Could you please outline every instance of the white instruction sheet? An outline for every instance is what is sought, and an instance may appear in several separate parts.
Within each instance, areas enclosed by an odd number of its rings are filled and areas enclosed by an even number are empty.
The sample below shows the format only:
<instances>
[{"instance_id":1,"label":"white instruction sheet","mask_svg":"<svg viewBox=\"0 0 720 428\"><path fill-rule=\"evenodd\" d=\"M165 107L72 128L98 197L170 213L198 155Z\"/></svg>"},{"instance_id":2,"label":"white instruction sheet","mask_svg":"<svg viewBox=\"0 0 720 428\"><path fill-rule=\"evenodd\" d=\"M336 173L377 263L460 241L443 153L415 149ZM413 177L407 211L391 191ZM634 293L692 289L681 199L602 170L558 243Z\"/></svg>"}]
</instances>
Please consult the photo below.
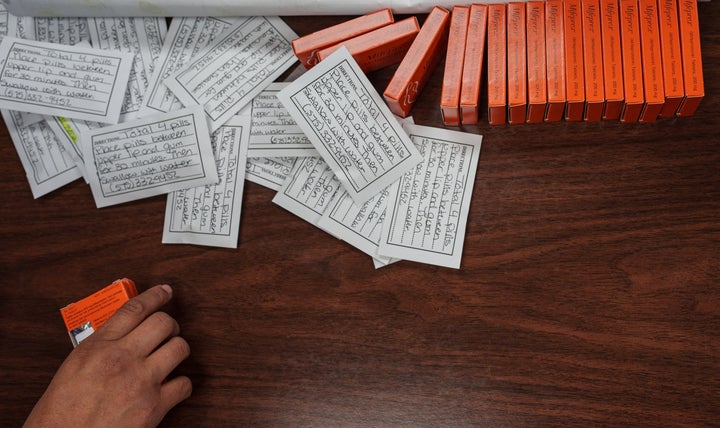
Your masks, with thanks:
<instances>
[{"instance_id":1,"label":"white instruction sheet","mask_svg":"<svg viewBox=\"0 0 720 428\"><path fill-rule=\"evenodd\" d=\"M224 123L243 108L260 92L297 61L290 43L298 35L278 17L255 16L246 18L219 36L217 40L184 68L164 81L166 85L184 105L199 104L204 105L212 131Z\"/></svg>"},{"instance_id":2,"label":"white instruction sheet","mask_svg":"<svg viewBox=\"0 0 720 428\"><path fill-rule=\"evenodd\" d=\"M0 108L4 108L41 114L96 121L104 123L117 123L133 59L132 54L19 39L12 37L5 37L0 44Z\"/></svg>"},{"instance_id":3,"label":"white instruction sheet","mask_svg":"<svg viewBox=\"0 0 720 428\"><path fill-rule=\"evenodd\" d=\"M346 48L342 47L289 85L277 95L323 158L330 166L346 190L357 204L361 204L384 189L420 162L421 156L398 122Z\"/></svg>"},{"instance_id":4,"label":"white instruction sheet","mask_svg":"<svg viewBox=\"0 0 720 428\"><path fill-rule=\"evenodd\" d=\"M212 144L219 177L218 183L194 188L175 191L169 194L167 200L162 243L178 243L237 248L244 184L244 172L249 138L250 116L236 116L212 134Z\"/></svg>"},{"instance_id":5,"label":"white instruction sheet","mask_svg":"<svg viewBox=\"0 0 720 428\"><path fill-rule=\"evenodd\" d=\"M167 193L173 191L217 183L218 175L204 113L200 105L180 110L148 117L128 123L91 130L81 136L83 156L92 191L98 208Z\"/></svg>"},{"instance_id":6,"label":"white instruction sheet","mask_svg":"<svg viewBox=\"0 0 720 428\"><path fill-rule=\"evenodd\" d=\"M260 158L248 158L246 166L246 180L250 181L276 191L280 190L291 170L297 158L293 157L277 157L271 158L264 157Z\"/></svg>"},{"instance_id":7,"label":"white instruction sheet","mask_svg":"<svg viewBox=\"0 0 720 428\"><path fill-rule=\"evenodd\" d=\"M422 154L424 159L419 165L391 186L382 238L380 242L379 253L386 256L454 268L460 267L466 225L483 136L417 125L406 125L405 129Z\"/></svg>"}]
</instances>

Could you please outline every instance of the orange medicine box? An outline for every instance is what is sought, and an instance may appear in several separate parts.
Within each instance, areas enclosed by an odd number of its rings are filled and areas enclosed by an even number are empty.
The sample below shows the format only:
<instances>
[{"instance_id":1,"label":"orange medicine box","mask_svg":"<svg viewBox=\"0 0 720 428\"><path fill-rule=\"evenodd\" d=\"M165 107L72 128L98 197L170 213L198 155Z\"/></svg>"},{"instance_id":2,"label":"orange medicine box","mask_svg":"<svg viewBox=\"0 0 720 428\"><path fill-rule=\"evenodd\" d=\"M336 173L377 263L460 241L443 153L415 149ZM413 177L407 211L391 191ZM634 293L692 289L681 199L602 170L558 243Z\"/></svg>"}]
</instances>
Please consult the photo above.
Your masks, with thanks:
<instances>
[{"instance_id":1,"label":"orange medicine box","mask_svg":"<svg viewBox=\"0 0 720 428\"><path fill-rule=\"evenodd\" d=\"M663 107L665 98L664 94L663 81L660 39L658 25L657 5L656 0L639 0L641 38L642 42L643 74L645 101L644 106L639 119L640 122L652 122L656 120Z\"/></svg>"},{"instance_id":2,"label":"orange medicine box","mask_svg":"<svg viewBox=\"0 0 720 428\"><path fill-rule=\"evenodd\" d=\"M470 9L468 31L465 48L460 99L461 121L464 124L474 124L478 123L479 115L479 101L482 70L485 48L485 40L487 25L487 5L481 4L473 4Z\"/></svg>"},{"instance_id":3,"label":"orange medicine box","mask_svg":"<svg viewBox=\"0 0 720 428\"><path fill-rule=\"evenodd\" d=\"M603 57L603 66L605 101L605 105L603 115L603 119L608 120L614 120L619 119L624 101L624 91L622 61L622 53L618 5L618 0L600 0L602 29Z\"/></svg>"},{"instance_id":4,"label":"orange medicine box","mask_svg":"<svg viewBox=\"0 0 720 428\"><path fill-rule=\"evenodd\" d=\"M638 5L637 0L620 0L620 14L624 83L625 100L620 120L623 122L637 122L643 107L644 101L641 43L638 16Z\"/></svg>"},{"instance_id":5,"label":"orange medicine box","mask_svg":"<svg viewBox=\"0 0 720 428\"><path fill-rule=\"evenodd\" d=\"M665 97L665 103L659 117L670 117L675 115L684 97L684 88L682 62L677 7L677 0L658 0L658 10L663 69L663 77Z\"/></svg>"},{"instance_id":6,"label":"orange medicine box","mask_svg":"<svg viewBox=\"0 0 720 428\"><path fill-rule=\"evenodd\" d=\"M452 126L456 126L460 125L460 98L465 49L469 19L470 8L463 6L455 6L452 10L446 59L442 84L440 106L444 124Z\"/></svg>"},{"instance_id":7,"label":"orange medicine box","mask_svg":"<svg viewBox=\"0 0 720 428\"><path fill-rule=\"evenodd\" d=\"M528 1L526 14L527 22L527 57L528 89L528 106L527 123L538 123L544 120L547 103L547 87L545 33L545 3L542 1Z\"/></svg>"},{"instance_id":8,"label":"orange medicine box","mask_svg":"<svg viewBox=\"0 0 720 428\"><path fill-rule=\"evenodd\" d=\"M565 119L569 121L579 121L583 119L585 104L585 85L584 83L582 25L581 0L564 0L564 23L565 45L566 89L566 95L567 99Z\"/></svg>"},{"instance_id":9,"label":"orange medicine box","mask_svg":"<svg viewBox=\"0 0 720 428\"><path fill-rule=\"evenodd\" d=\"M509 109L508 122L512 124L525 123L527 115L527 77L526 34L526 4L518 2L510 2L507 6L507 41L508 105Z\"/></svg>"},{"instance_id":10,"label":"orange medicine box","mask_svg":"<svg viewBox=\"0 0 720 428\"><path fill-rule=\"evenodd\" d=\"M60 310L61 314L74 347L80 343L95 331L127 301L138 294L135 284L132 280L125 278L116 281L97 292L77 302L68 305Z\"/></svg>"},{"instance_id":11,"label":"orange medicine box","mask_svg":"<svg viewBox=\"0 0 720 428\"><path fill-rule=\"evenodd\" d=\"M314 66L319 61L317 57L317 52L323 49L368 32L385 26L394 22L394 18L392 12L389 8L385 8L312 33L292 40L292 47L295 54L299 61L308 69Z\"/></svg>"},{"instance_id":12,"label":"orange medicine box","mask_svg":"<svg viewBox=\"0 0 720 428\"><path fill-rule=\"evenodd\" d=\"M505 4L490 4L488 7L488 26L487 43L488 49L487 53L488 69L488 118L491 125L505 124L507 119L507 53L506 48L507 44L506 37L506 8Z\"/></svg>"},{"instance_id":13,"label":"orange medicine box","mask_svg":"<svg viewBox=\"0 0 720 428\"><path fill-rule=\"evenodd\" d=\"M361 69L365 73L377 70L393 64L401 62L418 33L419 29L417 18L413 16L400 21L361 35L324 49L320 50L317 54L320 61L326 58L342 46L345 46L356 61Z\"/></svg>"},{"instance_id":14,"label":"orange medicine box","mask_svg":"<svg viewBox=\"0 0 720 428\"><path fill-rule=\"evenodd\" d=\"M565 110L566 95L564 47L563 8L562 0L547 0L545 13L546 17L546 55L547 77L548 104L546 112L545 121L552 122L561 120Z\"/></svg>"},{"instance_id":15,"label":"orange medicine box","mask_svg":"<svg viewBox=\"0 0 720 428\"><path fill-rule=\"evenodd\" d=\"M689 116L694 114L704 96L704 82L702 69L699 24L697 5L696 0L679 0L678 5L678 14L679 18L682 50L685 97L677 113L678 116Z\"/></svg>"},{"instance_id":16,"label":"orange medicine box","mask_svg":"<svg viewBox=\"0 0 720 428\"><path fill-rule=\"evenodd\" d=\"M601 29L600 14L600 5L599 0L582 0L583 26L584 63L585 79L585 92L586 102L584 119L591 122L600 121L603 113L605 97L604 88Z\"/></svg>"},{"instance_id":17,"label":"orange medicine box","mask_svg":"<svg viewBox=\"0 0 720 428\"><path fill-rule=\"evenodd\" d=\"M418 95L422 91L445 51L447 46L449 11L437 6L429 13L418 34L402 61L395 72L383 95L391 111L401 117L407 117L411 110Z\"/></svg>"}]
</instances>

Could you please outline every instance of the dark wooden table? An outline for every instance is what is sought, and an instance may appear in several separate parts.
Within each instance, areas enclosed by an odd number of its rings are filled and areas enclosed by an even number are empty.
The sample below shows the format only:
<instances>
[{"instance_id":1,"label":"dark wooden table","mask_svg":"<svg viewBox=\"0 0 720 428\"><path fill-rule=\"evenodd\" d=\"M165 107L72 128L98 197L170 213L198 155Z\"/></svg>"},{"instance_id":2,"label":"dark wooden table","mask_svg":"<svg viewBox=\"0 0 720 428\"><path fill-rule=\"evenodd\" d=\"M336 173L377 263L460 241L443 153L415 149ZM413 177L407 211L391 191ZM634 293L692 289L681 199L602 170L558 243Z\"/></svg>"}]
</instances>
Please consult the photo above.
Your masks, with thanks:
<instances>
[{"instance_id":1,"label":"dark wooden table","mask_svg":"<svg viewBox=\"0 0 720 428\"><path fill-rule=\"evenodd\" d=\"M178 370L194 380L194 396L170 412L163 426L581 426L594 425L703 426L720 424L720 24L720 1L700 4L706 95L695 117L661 120L652 124L566 123L489 127L487 121L464 130L485 135L468 224L461 270L404 262L375 271L370 258L271 203L274 192L249 182L246 186L238 250L161 243L165 198L158 197L97 210L88 187L80 180L35 201L5 127L0 133L0 217L0 426L19 426L71 348L58 309L122 276L133 278L142 289L165 281L175 287L177 297L167 310L179 320L193 354ZM439 68L413 113L419 124L442 126L438 104L442 72ZM294 17L285 19L300 35L341 21L347 17ZM393 71L389 68L370 75L381 92Z\"/></svg>"}]
</instances>

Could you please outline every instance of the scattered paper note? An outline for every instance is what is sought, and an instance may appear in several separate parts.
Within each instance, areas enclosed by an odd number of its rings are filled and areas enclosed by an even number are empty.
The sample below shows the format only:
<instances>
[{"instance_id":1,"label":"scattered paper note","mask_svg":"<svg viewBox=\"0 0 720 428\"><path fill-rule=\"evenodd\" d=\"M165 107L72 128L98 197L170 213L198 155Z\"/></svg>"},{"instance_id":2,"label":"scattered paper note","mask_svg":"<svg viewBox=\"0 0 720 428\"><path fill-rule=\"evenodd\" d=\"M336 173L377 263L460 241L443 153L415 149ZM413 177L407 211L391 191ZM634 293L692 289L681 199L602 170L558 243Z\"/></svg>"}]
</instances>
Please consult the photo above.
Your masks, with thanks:
<instances>
[{"instance_id":1,"label":"scattered paper note","mask_svg":"<svg viewBox=\"0 0 720 428\"><path fill-rule=\"evenodd\" d=\"M18 112L2 110L2 116L26 173L34 199L42 196L80 177L81 173L75 165L71 156L58 141L50 128L43 121L25 126L18 125Z\"/></svg>"},{"instance_id":2,"label":"scattered paper note","mask_svg":"<svg viewBox=\"0 0 720 428\"><path fill-rule=\"evenodd\" d=\"M75 45L83 41L89 42L90 38L88 31L88 19L83 17L76 18L58 17L37 17L32 19L32 23L29 27L32 32L32 36L27 38L38 41L68 45Z\"/></svg>"},{"instance_id":3,"label":"scattered paper note","mask_svg":"<svg viewBox=\"0 0 720 428\"><path fill-rule=\"evenodd\" d=\"M316 157L307 157L298 159L282 187L273 199L273 202L279 205L313 225L317 225L324 212L330 205L333 199L342 187L332 171L322 158Z\"/></svg>"},{"instance_id":4,"label":"scattered paper note","mask_svg":"<svg viewBox=\"0 0 720 428\"><path fill-rule=\"evenodd\" d=\"M81 136L83 156L92 191L98 208L166 193L173 191L216 183L219 178L214 160L207 123L201 105L189 108L152 116L123 124L88 131Z\"/></svg>"},{"instance_id":5,"label":"scattered paper note","mask_svg":"<svg viewBox=\"0 0 720 428\"><path fill-rule=\"evenodd\" d=\"M265 157L261 158L248 158L246 166L246 180L250 181L276 191L280 190L292 168L297 158L291 157L282 157L270 158Z\"/></svg>"},{"instance_id":6,"label":"scattered paper note","mask_svg":"<svg viewBox=\"0 0 720 428\"><path fill-rule=\"evenodd\" d=\"M163 243L182 243L233 248L237 248L244 183L244 171L248 146L250 121L249 116L236 116L212 134L212 144L218 171L219 183L194 188L175 191L169 194L166 207Z\"/></svg>"},{"instance_id":7,"label":"scattered paper note","mask_svg":"<svg viewBox=\"0 0 720 428\"><path fill-rule=\"evenodd\" d=\"M323 158L330 166L346 190L357 204L361 204L384 189L420 162L420 155L397 120L347 50L342 47L296 80L277 95Z\"/></svg>"},{"instance_id":8,"label":"scattered paper note","mask_svg":"<svg viewBox=\"0 0 720 428\"><path fill-rule=\"evenodd\" d=\"M391 186L383 232L378 252L386 256L455 268L460 267L466 224L481 147L482 136L478 135L416 125L406 125L405 129L422 154L424 161Z\"/></svg>"},{"instance_id":9,"label":"scattered paper note","mask_svg":"<svg viewBox=\"0 0 720 428\"><path fill-rule=\"evenodd\" d=\"M0 107L10 109L35 113L109 123L117 123L133 57L132 54L98 50L76 46L70 46L19 39L7 36L0 42Z\"/></svg>"},{"instance_id":10,"label":"scattered paper note","mask_svg":"<svg viewBox=\"0 0 720 428\"><path fill-rule=\"evenodd\" d=\"M141 113L146 114L171 111L182 108L182 104L163 83L168 77L185 66L189 62L201 51L214 41L217 36L231 26L245 18L205 17L179 17L172 20L165 39L155 67L150 79L147 91L144 97Z\"/></svg>"},{"instance_id":11,"label":"scattered paper note","mask_svg":"<svg viewBox=\"0 0 720 428\"><path fill-rule=\"evenodd\" d=\"M251 111L252 123L248 157L292 157L319 156L312 144L277 97L277 93L290 83L284 82L270 84L268 88L257 94L246 109Z\"/></svg>"},{"instance_id":12,"label":"scattered paper note","mask_svg":"<svg viewBox=\"0 0 720 428\"><path fill-rule=\"evenodd\" d=\"M246 106L254 97L297 61L290 43L298 35L278 17L255 16L247 18L224 33L185 68L167 79L165 83L184 104L202 104L208 116L211 130L215 129L224 123Z\"/></svg>"}]
</instances>

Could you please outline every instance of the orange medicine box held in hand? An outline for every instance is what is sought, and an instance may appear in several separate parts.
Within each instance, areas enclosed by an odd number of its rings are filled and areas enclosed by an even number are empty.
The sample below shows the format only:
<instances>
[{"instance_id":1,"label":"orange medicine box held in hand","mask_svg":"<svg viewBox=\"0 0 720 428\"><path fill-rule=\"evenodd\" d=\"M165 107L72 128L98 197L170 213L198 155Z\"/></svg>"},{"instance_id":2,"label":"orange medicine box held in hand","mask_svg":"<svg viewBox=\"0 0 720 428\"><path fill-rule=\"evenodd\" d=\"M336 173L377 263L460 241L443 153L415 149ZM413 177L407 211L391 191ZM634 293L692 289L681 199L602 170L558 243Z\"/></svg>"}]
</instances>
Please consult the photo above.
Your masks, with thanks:
<instances>
[{"instance_id":1,"label":"orange medicine box held in hand","mask_svg":"<svg viewBox=\"0 0 720 428\"><path fill-rule=\"evenodd\" d=\"M440 106L444 124L451 126L456 126L460 125L460 98L464 61L465 47L466 43L470 8L463 6L455 6L452 10L446 58L441 93Z\"/></svg>"},{"instance_id":2,"label":"orange medicine box held in hand","mask_svg":"<svg viewBox=\"0 0 720 428\"><path fill-rule=\"evenodd\" d=\"M506 48L507 44L506 35L506 8L505 4L489 4L488 9L487 44L488 48L487 52L488 62L488 114L489 124L494 125L505 124L507 120L507 53Z\"/></svg>"},{"instance_id":3,"label":"orange medicine box held in hand","mask_svg":"<svg viewBox=\"0 0 720 428\"><path fill-rule=\"evenodd\" d=\"M545 13L546 17L546 55L548 102L545 121L550 122L561 121L565 110L566 94L565 60L564 56L563 5L562 0L547 0Z\"/></svg>"},{"instance_id":4,"label":"orange medicine box held in hand","mask_svg":"<svg viewBox=\"0 0 720 428\"><path fill-rule=\"evenodd\" d=\"M663 78L665 98L665 103L659 117L670 117L675 115L684 97L684 90L682 61L679 29L677 7L677 0L658 0L658 10L663 69Z\"/></svg>"},{"instance_id":5,"label":"orange medicine box held in hand","mask_svg":"<svg viewBox=\"0 0 720 428\"><path fill-rule=\"evenodd\" d=\"M510 2L507 6L507 58L508 92L508 122L512 124L525 123L527 116L527 77L526 34L526 4L518 2Z\"/></svg>"},{"instance_id":6,"label":"orange medicine box held in hand","mask_svg":"<svg viewBox=\"0 0 720 428\"><path fill-rule=\"evenodd\" d=\"M641 31L643 66L643 76L645 101L643 109L640 116L639 121L644 123L655 121L662 110L665 98L664 94L662 68L660 39L658 25L657 5L656 0L640 0L639 5L640 27Z\"/></svg>"},{"instance_id":7,"label":"orange medicine box held in hand","mask_svg":"<svg viewBox=\"0 0 720 428\"><path fill-rule=\"evenodd\" d=\"M411 110L418 95L423 89L446 50L450 15L447 10L436 6L430 12L410 48L395 72L383 95L391 111L401 117L407 117Z\"/></svg>"},{"instance_id":8,"label":"orange medicine box held in hand","mask_svg":"<svg viewBox=\"0 0 720 428\"><path fill-rule=\"evenodd\" d=\"M620 118L621 122L637 122L643 107L644 99L642 68L641 37L640 39L638 12L638 5L637 0L620 0L620 14L624 83L625 100Z\"/></svg>"},{"instance_id":9,"label":"orange medicine box held in hand","mask_svg":"<svg viewBox=\"0 0 720 428\"><path fill-rule=\"evenodd\" d=\"M479 106L480 90L482 75L482 68L484 59L486 31L487 27L487 6L483 4L473 4L470 9L468 31L465 49L460 100L461 120L462 124L474 124L478 123L479 115Z\"/></svg>"},{"instance_id":10,"label":"orange medicine box held in hand","mask_svg":"<svg viewBox=\"0 0 720 428\"><path fill-rule=\"evenodd\" d=\"M293 50L300 63L308 69L318 63L317 52L328 47L333 46L341 42L385 26L394 22L394 18L390 9L386 8L350 20L312 33L293 40L292 45Z\"/></svg>"},{"instance_id":11,"label":"orange medicine box held in hand","mask_svg":"<svg viewBox=\"0 0 720 428\"><path fill-rule=\"evenodd\" d=\"M582 25L581 0L564 0L564 23L565 45L566 89L566 93L567 101L565 118L569 121L579 121L583 119L585 104L585 82L584 84Z\"/></svg>"},{"instance_id":12,"label":"orange medicine box held in hand","mask_svg":"<svg viewBox=\"0 0 720 428\"><path fill-rule=\"evenodd\" d=\"M539 123L544 120L547 101L546 51L545 42L545 3L541 1L528 1L526 14L527 22L527 62L528 84L528 106L527 123Z\"/></svg>"},{"instance_id":13,"label":"orange medicine box held in hand","mask_svg":"<svg viewBox=\"0 0 720 428\"><path fill-rule=\"evenodd\" d=\"M60 311L72 343L75 347L100 327L127 301L138 294L135 284L132 280L124 278L116 281L97 292L79 301L64 307Z\"/></svg>"},{"instance_id":14,"label":"orange medicine box held in hand","mask_svg":"<svg viewBox=\"0 0 720 428\"><path fill-rule=\"evenodd\" d=\"M584 119L590 122L600 121L603 113L605 97L604 88L600 10L599 0L582 0L583 26L584 63L585 77L585 91L586 103Z\"/></svg>"},{"instance_id":15,"label":"orange medicine box held in hand","mask_svg":"<svg viewBox=\"0 0 720 428\"><path fill-rule=\"evenodd\" d=\"M698 12L696 0L679 0L678 7L679 26L680 30L682 51L685 97L677 113L678 116L689 116L694 114L704 96L704 81L703 77Z\"/></svg>"},{"instance_id":16,"label":"orange medicine box held in hand","mask_svg":"<svg viewBox=\"0 0 720 428\"><path fill-rule=\"evenodd\" d=\"M605 101L605 105L603 115L603 119L608 120L615 120L619 119L624 101L624 89L622 63L622 52L618 5L618 0L600 0L602 31L603 55L603 66Z\"/></svg>"},{"instance_id":17,"label":"orange medicine box held in hand","mask_svg":"<svg viewBox=\"0 0 720 428\"><path fill-rule=\"evenodd\" d=\"M318 59L322 61L342 46L346 47L363 72L371 72L402 61L418 33L419 29L417 18L413 16L345 41L318 52Z\"/></svg>"}]
</instances>

